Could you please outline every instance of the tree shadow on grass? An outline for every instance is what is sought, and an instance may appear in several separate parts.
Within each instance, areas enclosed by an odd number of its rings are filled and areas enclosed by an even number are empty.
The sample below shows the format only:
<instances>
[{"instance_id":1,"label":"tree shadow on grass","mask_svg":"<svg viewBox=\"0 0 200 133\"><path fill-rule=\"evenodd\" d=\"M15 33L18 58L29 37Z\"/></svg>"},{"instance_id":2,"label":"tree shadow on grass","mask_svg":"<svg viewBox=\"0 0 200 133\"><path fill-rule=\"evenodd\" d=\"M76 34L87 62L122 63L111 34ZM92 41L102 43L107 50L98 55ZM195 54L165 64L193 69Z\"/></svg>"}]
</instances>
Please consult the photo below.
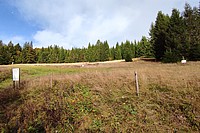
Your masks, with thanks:
<instances>
[{"instance_id":1,"label":"tree shadow on grass","mask_svg":"<svg viewBox=\"0 0 200 133\"><path fill-rule=\"evenodd\" d=\"M10 118L7 115L7 113L15 109L21 104L23 103L23 101L21 97L20 90L24 88L25 83L22 82L21 87L17 89L15 89L11 86L0 90L0 129L5 125L7 124Z\"/></svg>"},{"instance_id":2,"label":"tree shadow on grass","mask_svg":"<svg viewBox=\"0 0 200 133\"><path fill-rule=\"evenodd\" d=\"M154 58L140 58L140 60L150 62L156 62L158 61Z\"/></svg>"}]
</instances>

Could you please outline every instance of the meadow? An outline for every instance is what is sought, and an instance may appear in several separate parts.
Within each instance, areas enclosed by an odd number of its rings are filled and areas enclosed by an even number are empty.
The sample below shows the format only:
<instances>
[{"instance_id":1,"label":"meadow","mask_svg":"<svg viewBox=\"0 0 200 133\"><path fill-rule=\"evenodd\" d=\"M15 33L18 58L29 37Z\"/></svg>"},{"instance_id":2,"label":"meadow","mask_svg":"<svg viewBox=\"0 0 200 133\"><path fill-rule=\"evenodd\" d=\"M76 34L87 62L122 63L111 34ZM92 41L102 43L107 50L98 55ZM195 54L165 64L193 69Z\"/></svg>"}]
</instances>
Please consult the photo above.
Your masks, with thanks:
<instances>
[{"instance_id":1,"label":"meadow","mask_svg":"<svg viewBox=\"0 0 200 133\"><path fill-rule=\"evenodd\" d=\"M29 65L20 65L0 66L0 130L2 133L7 132L94 132L104 132L108 133L113 132L157 132L161 133L170 132L200 132L200 62L189 62L186 64L177 63L171 64L167 64L156 62L138 60L133 62L126 62L102 63L79 65L51 65L47 66L43 65L39 66ZM13 89L11 71L12 67L19 67L21 71L21 85L19 89ZM140 92L139 97L136 94L134 71L138 73Z\"/></svg>"}]
</instances>

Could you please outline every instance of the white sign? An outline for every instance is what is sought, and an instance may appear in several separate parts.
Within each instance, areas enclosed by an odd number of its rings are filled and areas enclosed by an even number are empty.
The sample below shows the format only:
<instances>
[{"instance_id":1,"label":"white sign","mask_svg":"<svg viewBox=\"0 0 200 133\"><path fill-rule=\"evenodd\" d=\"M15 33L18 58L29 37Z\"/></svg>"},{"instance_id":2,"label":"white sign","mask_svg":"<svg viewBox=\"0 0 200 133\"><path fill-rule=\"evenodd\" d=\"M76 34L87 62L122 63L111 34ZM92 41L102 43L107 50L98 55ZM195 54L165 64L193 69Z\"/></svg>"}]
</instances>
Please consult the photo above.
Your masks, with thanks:
<instances>
[{"instance_id":1,"label":"white sign","mask_svg":"<svg viewBox=\"0 0 200 133\"><path fill-rule=\"evenodd\" d=\"M19 81L20 79L20 69L18 68L14 68L12 69L13 77L13 81Z\"/></svg>"}]
</instances>

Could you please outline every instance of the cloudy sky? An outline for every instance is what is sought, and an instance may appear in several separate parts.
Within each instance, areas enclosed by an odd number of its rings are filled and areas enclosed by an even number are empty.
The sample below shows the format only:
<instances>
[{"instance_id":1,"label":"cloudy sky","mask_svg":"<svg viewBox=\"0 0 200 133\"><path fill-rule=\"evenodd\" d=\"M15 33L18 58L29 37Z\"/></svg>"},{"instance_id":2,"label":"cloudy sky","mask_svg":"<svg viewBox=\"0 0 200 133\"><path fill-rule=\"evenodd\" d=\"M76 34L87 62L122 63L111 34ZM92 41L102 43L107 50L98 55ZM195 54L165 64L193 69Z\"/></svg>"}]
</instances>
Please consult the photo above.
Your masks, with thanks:
<instances>
[{"instance_id":1,"label":"cloudy sky","mask_svg":"<svg viewBox=\"0 0 200 133\"><path fill-rule=\"evenodd\" d=\"M107 40L112 47L117 42L121 42L127 40L133 41L134 40L140 40L143 35L148 36L149 29L152 22L154 22L158 11L161 11L166 14L171 14L172 8L176 8L183 12L185 3L188 2L192 6L198 6L199 2L198 0L0 0L0 40L7 44L11 40L15 43L19 42L22 46L25 41L33 41L34 47L44 47L55 44L67 48L87 46L89 42L94 44L99 39L102 41Z\"/></svg>"}]
</instances>

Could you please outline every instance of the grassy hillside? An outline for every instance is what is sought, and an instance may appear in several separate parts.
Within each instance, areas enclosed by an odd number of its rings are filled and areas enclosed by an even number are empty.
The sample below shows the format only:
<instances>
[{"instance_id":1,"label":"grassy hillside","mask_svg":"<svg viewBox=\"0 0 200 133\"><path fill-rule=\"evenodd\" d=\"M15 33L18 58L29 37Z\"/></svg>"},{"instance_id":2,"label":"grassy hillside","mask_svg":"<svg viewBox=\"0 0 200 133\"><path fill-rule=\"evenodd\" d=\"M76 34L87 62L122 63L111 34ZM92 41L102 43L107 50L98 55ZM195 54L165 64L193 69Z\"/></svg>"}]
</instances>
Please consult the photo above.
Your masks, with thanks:
<instances>
[{"instance_id":1,"label":"grassy hillside","mask_svg":"<svg viewBox=\"0 0 200 133\"><path fill-rule=\"evenodd\" d=\"M184 65L180 64L166 64L151 62L137 61L128 63L124 62L93 65L85 65L84 67L70 66L20 66L22 75L22 81L20 89L14 89L8 86L11 82L9 73L12 66L8 67L0 67L1 74L0 79L0 126L1 132L162 132L200 132L200 62L190 62ZM140 91L140 95L136 96L135 92L134 71L138 72Z\"/></svg>"}]
</instances>

